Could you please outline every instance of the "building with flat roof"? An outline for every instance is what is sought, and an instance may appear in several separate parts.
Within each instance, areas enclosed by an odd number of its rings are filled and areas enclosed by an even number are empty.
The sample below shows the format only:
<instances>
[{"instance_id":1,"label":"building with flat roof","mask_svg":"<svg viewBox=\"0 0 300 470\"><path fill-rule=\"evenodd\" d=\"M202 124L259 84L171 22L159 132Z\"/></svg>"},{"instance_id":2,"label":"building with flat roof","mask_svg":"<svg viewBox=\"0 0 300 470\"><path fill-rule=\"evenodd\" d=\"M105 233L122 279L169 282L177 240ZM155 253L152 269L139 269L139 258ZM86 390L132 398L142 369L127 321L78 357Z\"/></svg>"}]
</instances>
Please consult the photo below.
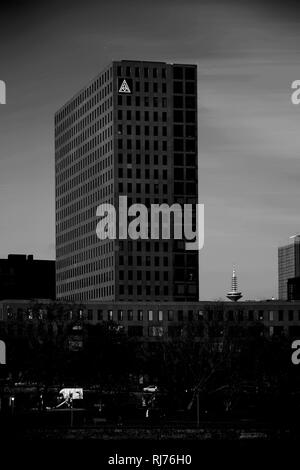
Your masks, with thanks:
<instances>
[{"instance_id":1,"label":"building with flat roof","mask_svg":"<svg viewBox=\"0 0 300 470\"><path fill-rule=\"evenodd\" d=\"M198 277L198 252L186 251L184 240L173 239L99 239L96 234L96 226L100 219L96 216L97 206L106 203L112 204L119 211L119 196L127 196L128 206L135 203L142 203L148 208L154 204L196 204L198 200L197 175L197 67L193 65L156 62L123 60L113 62L60 109L55 116L56 219L56 275L57 299L72 301L195 301L199 298Z\"/></svg>"},{"instance_id":2,"label":"building with flat roof","mask_svg":"<svg viewBox=\"0 0 300 470\"><path fill-rule=\"evenodd\" d=\"M219 342L227 335L231 338L241 334L243 327L249 330L260 328L261 333L268 337L279 337L300 338L300 302L274 301L249 301L231 302L211 301L189 302L115 302L111 301L101 302L76 303L15 300L0 301L0 333L6 332L10 336L17 334L21 325L23 334L26 335L26 329L38 332L42 326L50 325L51 334L59 334L60 330L70 328L73 324L78 332L78 325L95 325L107 322L113 322L118 329L122 329L129 337L141 341L166 341L182 337L184 331L184 327L190 325L194 333L199 339L204 338Z\"/></svg>"},{"instance_id":3,"label":"building with flat roof","mask_svg":"<svg viewBox=\"0 0 300 470\"><path fill-rule=\"evenodd\" d=\"M292 278L288 279L287 287L288 291L288 300L291 301L300 301L300 277L294 277L296 278Z\"/></svg>"},{"instance_id":4,"label":"building with flat roof","mask_svg":"<svg viewBox=\"0 0 300 470\"><path fill-rule=\"evenodd\" d=\"M32 299L36 298L49 299L55 299L55 261L47 260L35 260L33 255L13 254L9 254L7 259L0 259L0 299Z\"/></svg>"},{"instance_id":5,"label":"building with flat roof","mask_svg":"<svg viewBox=\"0 0 300 470\"><path fill-rule=\"evenodd\" d=\"M278 247L278 296L280 300L288 300L288 279L298 277L300 276L300 235L295 236L291 237L291 242L284 246Z\"/></svg>"}]
</instances>

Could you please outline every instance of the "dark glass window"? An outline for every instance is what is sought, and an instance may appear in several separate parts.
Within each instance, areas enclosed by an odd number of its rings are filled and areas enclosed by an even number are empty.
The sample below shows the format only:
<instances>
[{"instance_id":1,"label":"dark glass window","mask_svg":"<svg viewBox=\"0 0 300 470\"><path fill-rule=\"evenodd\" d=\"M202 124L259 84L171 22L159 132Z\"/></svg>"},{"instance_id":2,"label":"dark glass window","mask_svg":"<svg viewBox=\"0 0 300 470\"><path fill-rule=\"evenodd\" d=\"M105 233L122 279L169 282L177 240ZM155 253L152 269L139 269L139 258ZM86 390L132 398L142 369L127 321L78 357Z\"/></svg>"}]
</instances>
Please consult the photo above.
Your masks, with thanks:
<instances>
[{"instance_id":1,"label":"dark glass window","mask_svg":"<svg viewBox=\"0 0 300 470\"><path fill-rule=\"evenodd\" d=\"M185 68L185 79L188 80L195 80L196 78L196 68Z\"/></svg>"},{"instance_id":2,"label":"dark glass window","mask_svg":"<svg viewBox=\"0 0 300 470\"><path fill-rule=\"evenodd\" d=\"M185 85L185 90L186 94L195 94L195 82L186 82Z\"/></svg>"},{"instance_id":3,"label":"dark glass window","mask_svg":"<svg viewBox=\"0 0 300 470\"><path fill-rule=\"evenodd\" d=\"M182 79L183 77L183 68L181 67L173 67L173 75L174 79Z\"/></svg>"},{"instance_id":4,"label":"dark glass window","mask_svg":"<svg viewBox=\"0 0 300 470\"><path fill-rule=\"evenodd\" d=\"M183 92L183 82L174 82L173 86L173 90L175 94L182 94Z\"/></svg>"},{"instance_id":5,"label":"dark glass window","mask_svg":"<svg viewBox=\"0 0 300 470\"><path fill-rule=\"evenodd\" d=\"M184 118L183 111L179 111L177 110L175 111L174 112L174 121L177 122L183 122L184 120Z\"/></svg>"},{"instance_id":6,"label":"dark glass window","mask_svg":"<svg viewBox=\"0 0 300 470\"><path fill-rule=\"evenodd\" d=\"M192 108L192 109L196 108L196 100L195 98L190 96L186 96L185 100L185 104L186 108Z\"/></svg>"}]
</instances>

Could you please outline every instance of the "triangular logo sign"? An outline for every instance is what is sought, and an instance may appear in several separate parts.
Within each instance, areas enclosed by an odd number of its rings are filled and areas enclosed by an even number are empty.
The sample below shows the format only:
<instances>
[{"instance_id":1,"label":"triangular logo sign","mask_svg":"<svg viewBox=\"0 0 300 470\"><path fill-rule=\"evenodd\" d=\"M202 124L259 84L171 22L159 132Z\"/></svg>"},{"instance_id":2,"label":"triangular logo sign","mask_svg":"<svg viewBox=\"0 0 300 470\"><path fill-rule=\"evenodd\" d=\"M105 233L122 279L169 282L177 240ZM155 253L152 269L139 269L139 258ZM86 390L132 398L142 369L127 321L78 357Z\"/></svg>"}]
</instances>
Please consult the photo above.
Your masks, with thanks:
<instances>
[{"instance_id":1,"label":"triangular logo sign","mask_svg":"<svg viewBox=\"0 0 300 470\"><path fill-rule=\"evenodd\" d=\"M124 79L119 89L119 93L131 93L131 91L125 79Z\"/></svg>"}]
</instances>

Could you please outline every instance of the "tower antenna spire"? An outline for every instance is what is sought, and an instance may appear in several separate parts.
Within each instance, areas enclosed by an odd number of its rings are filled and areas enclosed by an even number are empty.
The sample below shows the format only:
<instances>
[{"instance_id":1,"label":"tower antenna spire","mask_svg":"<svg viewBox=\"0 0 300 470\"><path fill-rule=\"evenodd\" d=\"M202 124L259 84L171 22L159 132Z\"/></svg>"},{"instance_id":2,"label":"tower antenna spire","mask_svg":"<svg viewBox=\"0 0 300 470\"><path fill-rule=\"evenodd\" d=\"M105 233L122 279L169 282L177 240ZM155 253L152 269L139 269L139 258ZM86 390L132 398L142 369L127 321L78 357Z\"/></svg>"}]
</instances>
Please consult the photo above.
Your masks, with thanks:
<instances>
[{"instance_id":1,"label":"tower antenna spire","mask_svg":"<svg viewBox=\"0 0 300 470\"><path fill-rule=\"evenodd\" d=\"M231 286L231 291L228 292L226 297L233 301L237 301L241 298L243 297L242 293L238 291L238 284L235 266L234 264L233 268Z\"/></svg>"}]
</instances>

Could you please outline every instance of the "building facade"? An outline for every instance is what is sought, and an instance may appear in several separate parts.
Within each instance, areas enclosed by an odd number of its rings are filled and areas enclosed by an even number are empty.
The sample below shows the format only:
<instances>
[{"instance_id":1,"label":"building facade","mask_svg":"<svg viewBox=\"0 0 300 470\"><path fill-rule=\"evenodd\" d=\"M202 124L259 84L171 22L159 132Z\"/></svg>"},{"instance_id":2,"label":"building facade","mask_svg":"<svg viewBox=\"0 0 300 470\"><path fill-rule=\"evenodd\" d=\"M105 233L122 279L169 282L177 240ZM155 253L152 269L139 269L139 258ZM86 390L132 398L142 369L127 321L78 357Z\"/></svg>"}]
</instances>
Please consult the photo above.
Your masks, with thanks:
<instances>
[{"instance_id":1,"label":"building facade","mask_svg":"<svg viewBox=\"0 0 300 470\"><path fill-rule=\"evenodd\" d=\"M288 279L298 277L300 276L300 235L296 235L298 236L293 237L292 242L289 244L278 248L278 296L280 300L288 300Z\"/></svg>"},{"instance_id":2,"label":"building facade","mask_svg":"<svg viewBox=\"0 0 300 470\"><path fill-rule=\"evenodd\" d=\"M144 204L148 209L153 204L196 204L198 200L197 175L197 69L195 65L168 64L160 62L119 61L111 64L58 111L55 116L56 216L57 299L72 301L198 301L198 252L186 251L184 240L166 239L113 239L98 240L96 233L96 227L99 220L96 216L97 206L106 203L113 204L118 214L120 196L126 196L128 207L136 203Z\"/></svg>"},{"instance_id":3,"label":"building facade","mask_svg":"<svg viewBox=\"0 0 300 470\"><path fill-rule=\"evenodd\" d=\"M288 279L287 290L288 288L288 300L291 301L299 301L300 299L300 277L295 277L297 278L292 278Z\"/></svg>"},{"instance_id":4,"label":"building facade","mask_svg":"<svg viewBox=\"0 0 300 470\"><path fill-rule=\"evenodd\" d=\"M32 299L36 298L55 299L55 261L47 260L35 260L32 255L13 254L9 254L7 259L0 259L0 299Z\"/></svg>"},{"instance_id":5,"label":"building facade","mask_svg":"<svg viewBox=\"0 0 300 470\"><path fill-rule=\"evenodd\" d=\"M245 301L237 303L214 301L182 302L109 302L68 303L37 301L8 300L0 302L0 339L4 339L18 335L27 337L27 331L34 332L37 336L40 330L46 329L48 336L59 334L61 330L75 326L76 335L84 326L102 324L106 322L114 323L115 327L122 330L130 337L139 341L165 341L182 338L186 327L190 325L192 331L195 337L208 339L214 342L220 342L227 336L233 338L240 335L242 330L249 331L253 328L260 328L260 333L268 337L277 337L300 338L300 302L274 301Z\"/></svg>"}]
</instances>

